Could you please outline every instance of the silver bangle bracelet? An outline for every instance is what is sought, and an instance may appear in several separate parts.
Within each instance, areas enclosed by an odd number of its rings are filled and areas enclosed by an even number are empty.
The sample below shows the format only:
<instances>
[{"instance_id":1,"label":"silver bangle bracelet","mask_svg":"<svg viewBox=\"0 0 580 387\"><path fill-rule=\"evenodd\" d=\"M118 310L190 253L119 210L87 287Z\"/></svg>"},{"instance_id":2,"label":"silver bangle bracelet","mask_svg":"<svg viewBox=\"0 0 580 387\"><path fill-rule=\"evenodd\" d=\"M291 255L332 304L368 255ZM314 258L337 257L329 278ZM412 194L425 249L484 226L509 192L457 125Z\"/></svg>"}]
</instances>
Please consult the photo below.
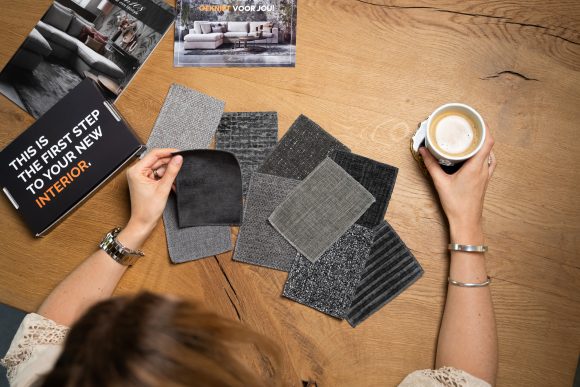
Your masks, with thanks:
<instances>
[{"instance_id":1,"label":"silver bangle bracelet","mask_svg":"<svg viewBox=\"0 0 580 387\"><path fill-rule=\"evenodd\" d=\"M488 246L486 245L465 245L453 243L449 243L451 244L448 244L448 250L453 251L472 252L483 253L488 251Z\"/></svg>"},{"instance_id":2,"label":"silver bangle bracelet","mask_svg":"<svg viewBox=\"0 0 580 387\"><path fill-rule=\"evenodd\" d=\"M487 280L483 282L479 283L466 283L454 280L450 277L448 277L448 283L452 285L460 287L473 288L477 288L489 286L491 282L491 278L487 275Z\"/></svg>"}]
</instances>

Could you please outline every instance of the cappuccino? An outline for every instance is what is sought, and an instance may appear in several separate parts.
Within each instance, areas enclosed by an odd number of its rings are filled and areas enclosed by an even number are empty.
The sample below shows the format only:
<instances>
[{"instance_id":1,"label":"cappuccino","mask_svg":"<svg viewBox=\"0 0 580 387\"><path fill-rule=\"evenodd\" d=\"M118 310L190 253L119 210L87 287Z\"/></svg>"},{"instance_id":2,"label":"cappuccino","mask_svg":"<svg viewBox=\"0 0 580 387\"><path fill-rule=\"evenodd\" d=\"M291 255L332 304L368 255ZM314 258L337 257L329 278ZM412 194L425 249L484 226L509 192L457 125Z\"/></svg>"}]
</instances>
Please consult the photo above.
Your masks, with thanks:
<instances>
[{"instance_id":1,"label":"cappuccino","mask_svg":"<svg viewBox=\"0 0 580 387\"><path fill-rule=\"evenodd\" d=\"M474 151L480 143L482 130L476 123L472 117L459 110L448 110L433 117L429 129L429 136L433 142L433 144L439 151L452 157L460 157L468 155Z\"/></svg>"}]
</instances>

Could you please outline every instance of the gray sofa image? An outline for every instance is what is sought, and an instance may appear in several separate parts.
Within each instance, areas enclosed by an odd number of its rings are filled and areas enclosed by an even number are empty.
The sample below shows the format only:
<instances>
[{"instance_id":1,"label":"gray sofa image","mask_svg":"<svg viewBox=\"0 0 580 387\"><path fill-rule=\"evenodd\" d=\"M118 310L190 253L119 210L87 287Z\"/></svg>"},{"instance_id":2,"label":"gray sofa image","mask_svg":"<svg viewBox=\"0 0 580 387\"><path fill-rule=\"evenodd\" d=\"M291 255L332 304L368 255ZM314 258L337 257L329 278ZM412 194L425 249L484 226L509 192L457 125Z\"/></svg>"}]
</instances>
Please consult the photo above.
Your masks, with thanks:
<instances>
[{"instance_id":1,"label":"gray sofa image","mask_svg":"<svg viewBox=\"0 0 580 387\"><path fill-rule=\"evenodd\" d=\"M226 43L234 43L238 37L256 36L257 30L259 31L261 26L269 25L270 23L266 21L250 22L221 22L195 21L194 26L184 38L184 50L201 49L215 49ZM263 27L262 34L262 39L252 41L256 43L278 43L278 28L274 27L272 29Z\"/></svg>"}]
</instances>

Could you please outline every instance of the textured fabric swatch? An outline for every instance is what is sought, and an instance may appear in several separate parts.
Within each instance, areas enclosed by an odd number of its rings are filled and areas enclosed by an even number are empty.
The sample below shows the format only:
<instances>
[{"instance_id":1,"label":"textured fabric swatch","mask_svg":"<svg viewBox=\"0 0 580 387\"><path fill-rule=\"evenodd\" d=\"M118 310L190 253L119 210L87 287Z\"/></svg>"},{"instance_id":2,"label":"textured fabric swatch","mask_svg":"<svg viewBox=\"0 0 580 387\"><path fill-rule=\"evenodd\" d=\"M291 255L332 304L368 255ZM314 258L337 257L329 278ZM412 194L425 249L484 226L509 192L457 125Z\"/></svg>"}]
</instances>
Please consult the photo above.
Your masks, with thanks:
<instances>
[{"instance_id":1,"label":"textured fabric swatch","mask_svg":"<svg viewBox=\"0 0 580 387\"><path fill-rule=\"evenodd\" d=\"M244 221L240 229L233 258L234 260L289 272L297 253L296 249L282 236L276 231L268 221L268 218L273 211L300 182L299 181L266 174L254 173L251 179L245 205L244 216Z\"/></svg>"},{"instance_id":2,"label":"textured fabric swatch","mask_svg":"<svg viewBox=\"0 0 580 387\"><path fill-rule=\"evenodd\" d=\"M380 224L384 219L387 208L395 183L398 171L398 168L369 159L349 152L339 151L335 151L329 156L373 195L376 200L356 223L371 228Z\"/></svg>"},{"instance_id":3,"label":"textured fabric swatch","mask_svg":"<svg viewBox=\"0 0 580 387\"><path fill-rule=\"evenodd\" d=\"M422 276L423 270L419 263L394 230L387 222L383 221L380 225L373 229L373 243L352 303L348 312L347 320L354 327L373 314L411 285Z\"/></svg>"},{"instance_id":4,"label":"textured fabric swatch","mask_svg":"<svg viewBox=\"0 0 580 387\"><path fill-rule=\"evenodd\" d=\"M183 158L183 163L175 182L177 200L179 227L227 225L236 226L241 224L242 218L242 180L240 166L235 156L229 152L205 149L178 152Z\"/></svg>"},{"instance_id":5,"label":"textured fabric swatch","mask_svg":"<svg viewBox=\"0 0 580 387\"><path fill-rule=\"evenodd\" d=\"M327 250L317 262L311 262L303 256L299 254L294 262L283 291L283 296L338 318L345 318L351 303L371 246L373 237L373 230L354 224Z\"/></svg>"},{"instance_id":6,"label":"textured fabric swatch","mask_svg":"<svg viewBox=\"0 0 580 387\"><path fill-rule=\"evenodd\" d=\"M223 114L225 103L214 98L179 85L173 84L170 89L147 144L148 148L166 147L181 149L207 148ZM194 227L180 229L178 223L176 197L170 194L166 208L163 215L170 258L175 263L185 262L222 253L232 249L230 227L226 226Z\"/></svg>"},{"instance_id":7,"label":"textured fabric swatch","mask_svg":"<svg viewBox=\"0 0 580 387\"><path fill-rule=\"evenodd\" d=\"M316 261L349 227L353 225L375 200L369 192L330 158L326 158L315 170L302 181L275 210L269 218L272 225L302 254L312 261Z\"/></svg>"},{"instance_id":8,"label":"textured fabric swatch","mask_svg":"<svg viewBox=\"0 0 580 387\"><path fill-rule=\"evenodd\" d=\"M348 148L314 122L304 115L300 115L282 138L279 143L269 155L265 162L258 168L258 172L299 180L303 179L315 169L327 156L332 151L337 150L350 151Z\"/></svg>"},{"instance_id":9,"label":"textured fabric swatch","mask_svg":"<svg viewBox=\"0 0 580 387\"><path fill-rule=\"evenodd\" d=\"M224 113L216 133L216 149L228 151L234 154L240 163L242 174L243 194L246 194L252 173L263 163L269 153L277 143L278 129L278 117L276 112L235 112L233 113Z\"/></svg>"}]
</instances>

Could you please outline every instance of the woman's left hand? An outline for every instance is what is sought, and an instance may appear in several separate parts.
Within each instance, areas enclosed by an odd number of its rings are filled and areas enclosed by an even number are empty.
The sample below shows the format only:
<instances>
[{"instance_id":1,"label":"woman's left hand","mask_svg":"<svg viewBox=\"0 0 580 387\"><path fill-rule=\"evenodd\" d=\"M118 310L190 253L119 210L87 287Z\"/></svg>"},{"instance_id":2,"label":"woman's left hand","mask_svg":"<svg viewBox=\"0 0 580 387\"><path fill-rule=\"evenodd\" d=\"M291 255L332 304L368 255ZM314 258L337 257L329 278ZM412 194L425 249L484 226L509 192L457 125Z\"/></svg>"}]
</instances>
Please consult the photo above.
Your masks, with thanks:
<instances>
[{"instance_id":1,"label":"woman's left hand","mask_svg":"<svg viewBox=\"0 0 580 387\"><path fill-rule=\"evenodd\" d=\"M162 214L165 207L175 179L181 167L183 160L182 156L173 156L172 153L178 151L177 149L152 149L144 158L128 169L127 176L129 186L131 202L131 217L129 224L145 231L151 232L157 224ZM154 172L159 170L163 173L157 173L157 179Z\"/></svg>"}]
</instances>

